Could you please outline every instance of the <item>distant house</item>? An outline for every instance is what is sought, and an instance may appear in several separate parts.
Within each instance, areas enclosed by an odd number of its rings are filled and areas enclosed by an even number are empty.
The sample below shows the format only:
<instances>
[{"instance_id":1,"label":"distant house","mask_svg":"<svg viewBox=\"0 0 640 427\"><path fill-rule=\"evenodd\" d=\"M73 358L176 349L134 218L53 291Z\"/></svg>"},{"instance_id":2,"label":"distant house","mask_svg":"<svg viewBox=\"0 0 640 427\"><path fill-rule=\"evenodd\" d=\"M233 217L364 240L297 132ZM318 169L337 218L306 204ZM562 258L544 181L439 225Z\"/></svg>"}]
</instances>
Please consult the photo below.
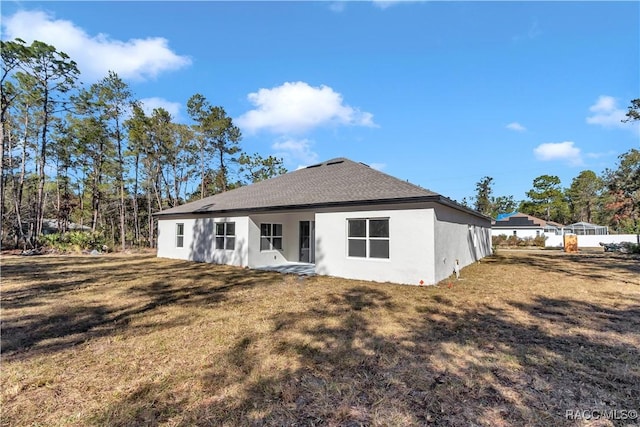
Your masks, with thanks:
<instances>
[{"instance_id":1,"label":"distant house","mask_svg":"<svg viewBox=\"0 0 640 427\"><path fill-rule=\"evenodd\" d=\"M571 224L564 227L563 230L564 234L568 234L568 233L580 235L609 235L608 227L589 223L585 222L580 222Z\"/></svg>"},{"instance_id":2,"label":"distant house","mask_svg":"<svg viewBox=\"0 0 640 427\"><path fill-rule=\"evenodd\" d=\"M514 213L514 214L499 216L497 220L493 221L491 226L492 236L504 235L511 236L516 236L520 238L534 238L538 236L544 235L544 233L558 234L562 234L563 225L552 221L548 221L529 215L521 213Z\"/></svg>"},{"instance_id":3,"label":"distant house","mask_svg":"<svg viewBox=\"0 0 640 427\"><path fill-rule=\"evenodd\" d=\"M59 233L62 227L61 221L57 219L44 218L43 221L43 234L48 234ZM68 222L66 225L66 229L69 231L91 231L91 227L84 225L79 224L72 222Z\"/></svg>"},{"instance_id":4,"label":"distant house","mask_svg":"<svg viewBox=\"0 0 640 427\"><path fill-rule=\"evenodd\" d=\"M270 268L293 271L307 268L318 274L347 278L407 284L433 284L453 274L457 261L461 268L491 253L490 219L443 196L375 170L366 165L343 158L337 158L267 180L219 194L157 213L158 227L158 256L162 257L258 268Z\"/></svg>"}]
</instances>

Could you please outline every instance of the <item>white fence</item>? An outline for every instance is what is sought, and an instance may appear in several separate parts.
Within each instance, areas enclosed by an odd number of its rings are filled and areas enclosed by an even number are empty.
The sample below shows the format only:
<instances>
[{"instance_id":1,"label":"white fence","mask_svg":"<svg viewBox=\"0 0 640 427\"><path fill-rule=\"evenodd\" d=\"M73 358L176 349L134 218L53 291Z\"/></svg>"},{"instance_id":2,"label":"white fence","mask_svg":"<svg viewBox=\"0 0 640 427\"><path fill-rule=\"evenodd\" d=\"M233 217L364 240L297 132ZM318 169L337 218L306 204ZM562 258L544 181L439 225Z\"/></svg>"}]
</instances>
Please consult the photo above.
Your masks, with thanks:
<instances>
[{"instance_id":1,"label":"white fence","mask_svg":"<svg viewBox=\"0 0 640 427\"><path fill-rule=\"evenodd\" d=\"M600 243L620 243L625 242L638 243L638 238L636 234L621 234L619 235L577 235L578 243L578 248L600 247ZM563 247L563 237L564 236L544 233L547 238L545 242L545 247Z\"/></svg>"}]
</instances>

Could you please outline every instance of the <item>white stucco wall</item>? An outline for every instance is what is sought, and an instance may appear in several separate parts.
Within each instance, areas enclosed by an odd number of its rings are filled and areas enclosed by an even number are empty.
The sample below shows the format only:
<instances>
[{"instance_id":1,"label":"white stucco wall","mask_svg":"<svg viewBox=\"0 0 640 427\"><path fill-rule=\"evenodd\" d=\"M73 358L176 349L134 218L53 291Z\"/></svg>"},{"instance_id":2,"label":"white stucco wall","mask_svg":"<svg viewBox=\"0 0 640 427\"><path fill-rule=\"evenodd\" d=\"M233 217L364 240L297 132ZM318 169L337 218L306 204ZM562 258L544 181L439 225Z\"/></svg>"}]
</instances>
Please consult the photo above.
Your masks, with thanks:
<instances>
[{"instance_id":1,"label":"white stucco wall","mask_svg":"<svg viewBox=\"0 0 640 427\"><path fill-rule=\"evenodd\" d=\"M317 274L356 279L418 285L421 281L425 284L434 284L453 273L454 263L457 258L461 268L489 254L491 250L489 221L434 203L417 203L412 205L371 207L352 208L347 212L338 208L327 208L319 212L283 212L245 216L197 218L159 218L158 223L158 256L163 257L253 267L272 266L299 261L299 221L315 221L315 261ZM357 218L389 218L389 259L347 257L347 220ZM283 250L260 251L260 223L283 224ZM215 222L235 222L236 243L233 251L214 249L214 226ZM176 248L176 223L184 223L184 244L182 248Z\"/></svg>"},{"instance_id":2,"label":"white stucco wall","mask_svg":"<svg viewBox=\"0 0 640 427\"><path fill-rule=\"evenodd\" d=\"M158 220L157 255L158 257L189 260L190 259L191 246L193 238L192 231L195 219L180 219L162 220ZM184 243L182 248L176 247L176 223L184 223Z\"/></svg>"},{"instance_id":3,"label":"white stucco wall","mask_svg":"<svg viewBox=\"0 0 640 427\"><path fill-rule=\"evenodd\" d=\"M441 281L453 274L455 261L458 260L460 269L477 261L482 258L491 254L491 234L490 221L479 218L439 204L435 209L435 256L434 260L435 282Z\"/></svg>"},{"instance_id":4,"label":"white stucco wall","mask_svg":"<svg viewBox=\"0 0 640 427\"><path fill-rule=\"evenodd\" d=\"M250 215L248 224L249 252L248 256L250 268L278 265L289 262L299 262L299 221L315 221L315 216L313 212L303 212L301 213L290 213L262 214ZM260 251L260 223L283 224L283 250L278 250Z\"/></svg>"},{"instance_id":5,"label":"white stucco wall","mask_svg":"<svg viewBox=\"0 0 640 427\"><path fill-rule=\"evenodd\" d=\"M637 243L637 236L634 234L624 234L620 235L577 235L578 244L578 248L595 248L600 247L600 242L609 244L610 243L620 243L624 242ZM563 247L563 236L559 235L549 235L549 238L545 242L545 247Z\"/></svg>"},{"instance_id":6,"label":"white stucco wall","mask_svg":"<svg viewBox=\"0 0 640 427\"><path fill-rule=\"evenodd\" d=\"M157 256L161 257L240 266L248 266L248 216L240 217L176 218L158 220L158 251ZM215 222L235 222L235 247L233 251L215 248L214 227ZM183 248L176 247L176 228L178 223L184 223L184 237Z\"/></svg>"},{"instance_id":7,"label":"white stucco wall","mask_svg":"<svg viewBox=\"0 0 640 427\"><path fill-rule=\"evenodd\" d=\"M533 238L537 237L537 232L540 236L544 234L541 228L534 229L514 228L510 229L504 228L498 229L491 229L491 235L494 236L505 235L508 237L514 235L514 231L516 231L516 236L519 238L525 238L529 237Z\"/></svg>"},{"instance_id":8,"label":"white stucco wall","mask_svg":"<svg viewBox=\"0 0 640 427\"><path fill-rule=\"evenodd\" d=\"M418 285L421 279L426 284L434 284L433 258L434 254L433 233L433 211L429 209L412 209L410 210L369 210L354 212L325 212L316 214L316 272L320 274L355 279ZM389 218L389 259L356 258L347 256L347 220L356 218Z\"/></svg>"}]
</instances>

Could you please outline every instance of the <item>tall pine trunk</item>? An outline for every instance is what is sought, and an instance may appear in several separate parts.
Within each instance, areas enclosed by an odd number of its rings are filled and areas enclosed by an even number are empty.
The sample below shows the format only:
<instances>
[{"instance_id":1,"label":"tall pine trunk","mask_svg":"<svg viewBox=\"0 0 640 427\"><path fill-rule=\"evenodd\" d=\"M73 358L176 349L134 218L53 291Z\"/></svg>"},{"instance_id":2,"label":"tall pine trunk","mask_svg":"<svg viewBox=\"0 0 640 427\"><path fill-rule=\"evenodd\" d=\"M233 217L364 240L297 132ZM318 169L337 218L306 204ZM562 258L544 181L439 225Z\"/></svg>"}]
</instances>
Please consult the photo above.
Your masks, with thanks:
<instances>
[{"instance_id":1,"label":"tall pine trunk","mask_svg":"<svg viewBox=\"0 0 640 427\"><path fill-rule=\"evenodd\" d=\"M205 166L204 145L204 141L205 140L201 139L200 144L200 149L201 171L201 199L203 199L205 194Z\"/></svg>"},{"instance_id":2,"label":"tall pine trunk","mask_svg":"<svg viewBox=\"0 0 640 427\"><path fill-rule=\"evenodd\" d=\"M17 238L24 243L26 243L26 238L24 233L21 213L23 196L24 185L26 170L27 146L27 139L28 111L25 114L25 130L22 147L21 160L21 168L17 183L14 183L14 205L16 218Z\"/></svg>"},{"instance_id":3,"label":"tall pine trunk","mask_svg":"<svg viewBox=\"0 0 640 427\"><path fill-rule=\"evenodd\" d=\"M4 172L5 154L4 124L5 120L3 108L3 116L0 120L0 145L1 143L0 152L0 249L2 248L4 239L4 226L5 198L5 172Z\"/></svg>"},{"instance_id":4,"label":"tall pine trunk","mask_svg":"<svg viewBox=\"0 0 640 427\"><path fill-rule=\"evenodd\" d=\"M46 164L48 124L50 118L49 105L49 92L48 87L45 86L43 93L43 121L41 135L41 141L39 157L38 185L35 212L35 224L34 235L32 236L33 242L31 243L35 244L37 239L42 233L44 214L44 190L46 178L45 168Z\"/></svg>"},{"instance_id":5,"label":"tall pine trunk","mask_svg":"<svg viewBox=\"0 0 640 427\"><path fill-rule=\"evenodd\" d=\"M149 247L152 248L154 247L153 229L152 206L152 201L151 189L149 188L147 193L148 227L148 235Z\"/></svg>"},{"instance_id":6,"label":"tall pine trunk","mask_svg":"<svg viewBox=\"0 0 640 427\"><path fill-rule=\"evenodd\" d=\"M139 153L136 152L135 158L134 173L133 203L134 229L136 245L140 245L140 228L138 200L138 182L139 160Z\"/></svg>"},{"instance_id":7,"label":"tall pine trunk","mask_svg":"<svg viewBox=\"0 0 640 427\"><path fill-rule=\"evenodd\" d=\"M124 176L123 170L124 164L122 149L122 139L120 129L120 123L116 117L116 134L117 144L118 166L118 176L120 197L119 204L121 249L124 253L126 249L126 234L125 201Z\"/></svg>"},{"instance_id":8,"label":"tall pine trunk","mask_svg":"<svg viewBox=\"0 0 640 427\"><path fill-rule=\"evenodd\" d=\"M224 160L224 152L222 148L221 147L219 151L220 171L220 181L222 192L226 192L228 187L227 178L227 172Z\"/></svg>"}]
</instances>

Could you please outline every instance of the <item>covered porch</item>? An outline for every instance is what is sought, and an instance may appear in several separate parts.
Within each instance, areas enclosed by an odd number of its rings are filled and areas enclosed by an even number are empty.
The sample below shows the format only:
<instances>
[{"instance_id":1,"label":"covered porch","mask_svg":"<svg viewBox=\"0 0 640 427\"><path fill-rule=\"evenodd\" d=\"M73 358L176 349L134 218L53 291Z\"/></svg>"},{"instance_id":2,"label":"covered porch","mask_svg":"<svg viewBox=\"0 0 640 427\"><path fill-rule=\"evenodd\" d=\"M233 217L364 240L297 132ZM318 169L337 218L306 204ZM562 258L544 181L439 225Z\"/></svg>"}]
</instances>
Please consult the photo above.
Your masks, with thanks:
<instances>
[{"instance_id":1,"label":"covered porch","mask_svg":"<svg viewBox=\"0 0 640 427\"><path fill-rule=\"evenodd\" d=\"M315 212L283 212L282 213L254 214L249 216L249 266L253 268L264 269L286 273L309 275L315 274L316 248L315 225Z\"/></svg>"}]
</instances>

